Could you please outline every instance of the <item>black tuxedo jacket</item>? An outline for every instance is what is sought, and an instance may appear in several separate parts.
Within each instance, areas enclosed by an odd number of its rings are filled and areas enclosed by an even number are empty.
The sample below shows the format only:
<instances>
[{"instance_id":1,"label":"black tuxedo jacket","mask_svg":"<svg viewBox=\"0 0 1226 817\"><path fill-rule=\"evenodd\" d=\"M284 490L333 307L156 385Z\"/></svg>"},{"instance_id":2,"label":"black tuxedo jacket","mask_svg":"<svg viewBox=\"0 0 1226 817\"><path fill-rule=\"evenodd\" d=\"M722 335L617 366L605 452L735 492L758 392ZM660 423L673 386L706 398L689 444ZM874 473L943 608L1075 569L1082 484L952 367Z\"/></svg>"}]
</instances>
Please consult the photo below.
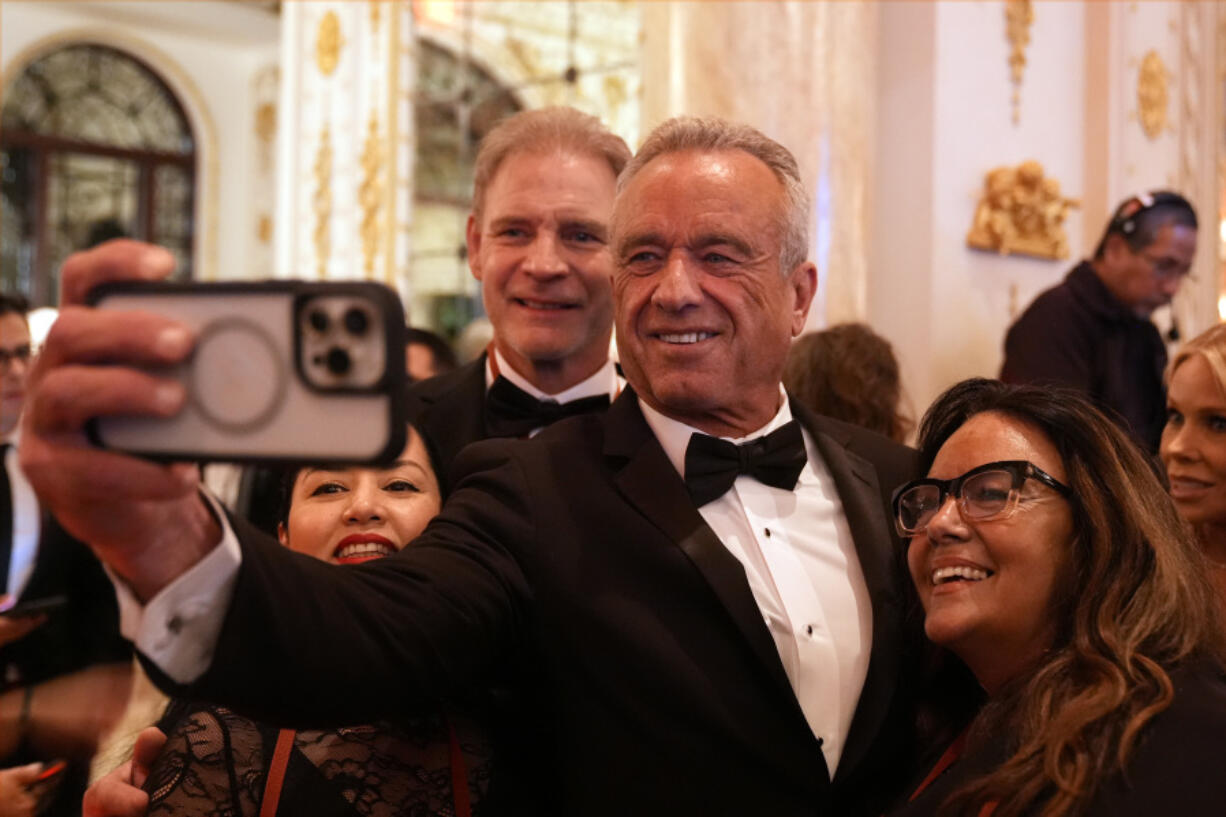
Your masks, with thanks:
<instances>
[{"instance_id":1,"label":"black tuxedo jacket","mask_svg":"<svg viewBox=\"0 0 1226 817\"><path fill-rule=\"evenodd\" d=\"M811 432L835 480L873 603L873 642L868 674L837 773L831 782L817 741L805 720L740 565L705 523L643 418L632 390L626 390L605 415L571 418L528 440L492 440L469 446L456 465L461 479L442 512L413 546L388 559L340 569L284 551L268 539L239 529L245 556L211 669L191 691L283 723L362 722L403 712L421 700L452 693L511 659L536 728L519 736L512 759L534 776L527 790L545 794L545 803L503 802L505 812L580 815L875 815L908 770L901 758L910 751L910 656L902 622L901 559L885 512L889 490L911 476L912 451L873 434L792 407Z\"/></svg>"},{"instance_id":2,"label":"black tuxedo jacket","mask_svg":"<svg viewBox=\"0 0 1226 817\"><path fill-rule=\"evenodd\" d=\"M486 353L452 372L414 383L408 390L408 415L426 442L445 496L453 483L450 479L450 471L460 451L469 444L489 437L484 417L486 386L485 377Z\"/></svg>"}]
</instances>

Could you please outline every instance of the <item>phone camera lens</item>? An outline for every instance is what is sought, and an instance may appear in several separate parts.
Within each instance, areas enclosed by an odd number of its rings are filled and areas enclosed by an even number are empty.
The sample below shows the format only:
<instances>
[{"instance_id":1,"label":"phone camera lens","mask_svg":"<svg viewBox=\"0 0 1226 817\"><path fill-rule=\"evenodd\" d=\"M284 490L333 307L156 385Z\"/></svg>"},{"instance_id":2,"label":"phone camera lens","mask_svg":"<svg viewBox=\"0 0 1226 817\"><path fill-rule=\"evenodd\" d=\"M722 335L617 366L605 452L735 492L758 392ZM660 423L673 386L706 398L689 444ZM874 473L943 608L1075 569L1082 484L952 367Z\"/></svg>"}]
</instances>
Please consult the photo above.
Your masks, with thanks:
<instances>
[{"instance_id":1,"label":"phone camera lens","mask_svg":"<svg viewBox=\"0 0 1226 817\"><path fill-rule=\"evenodd\" d=\"M357 336L361 336L365 334L369 325L369 318L364 310L355 307L348 310L344 316L344 324L347 331L352 335Z\"/></svg>"},{"instance_id":2,"label":"phone camera lens","mask_svg":"<svg viewBox=\"0 0 1226 817\"><path fill-rule=\"evenodd\" d=\"M351 366L351 359L349 353L344 349L340 347L333 347L327 351L326 364L327 368L333 375L338 376L346 374L349 370Z\"/></svg>"},{"instance_id":3,"label":"phone camera lens","mask_svg":"<svg viewBox=\"0 0 1226 817\"><path fill-rule=\"evenodd\" d=\"M309 313L308 318L310 325L316 332L322 333L328 330L329 322L329 317L325 312L319 309L315 309Z\"/></svg>"}]
</instances>

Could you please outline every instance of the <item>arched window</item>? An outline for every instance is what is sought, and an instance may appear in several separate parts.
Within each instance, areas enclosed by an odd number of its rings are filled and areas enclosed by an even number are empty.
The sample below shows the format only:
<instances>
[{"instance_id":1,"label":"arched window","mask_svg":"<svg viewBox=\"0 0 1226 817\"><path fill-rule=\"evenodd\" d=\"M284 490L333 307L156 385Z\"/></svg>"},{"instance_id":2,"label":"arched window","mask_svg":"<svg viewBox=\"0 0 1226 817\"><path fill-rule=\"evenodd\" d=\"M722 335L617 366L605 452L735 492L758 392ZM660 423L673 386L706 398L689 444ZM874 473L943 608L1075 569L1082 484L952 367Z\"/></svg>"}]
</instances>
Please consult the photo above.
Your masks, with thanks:
<instances>
[{"instance_id":1,"label":"arched window","mask_svg":"<svg viewBox=\"0 0 1226 817\"><path fill-rule=\"evenodd\" d=\"M5 90L0 115L0 192L3 203L3 235L0 239L0 288L28 293L35 305L53 304L58 296L58 269L70 252L122 235L163 245L177 254L179 277L191 277L196 143L182 107L166 84L144 62L112 48L90 43L63 47L30 63Z\"/></svg>"}]
</instances>

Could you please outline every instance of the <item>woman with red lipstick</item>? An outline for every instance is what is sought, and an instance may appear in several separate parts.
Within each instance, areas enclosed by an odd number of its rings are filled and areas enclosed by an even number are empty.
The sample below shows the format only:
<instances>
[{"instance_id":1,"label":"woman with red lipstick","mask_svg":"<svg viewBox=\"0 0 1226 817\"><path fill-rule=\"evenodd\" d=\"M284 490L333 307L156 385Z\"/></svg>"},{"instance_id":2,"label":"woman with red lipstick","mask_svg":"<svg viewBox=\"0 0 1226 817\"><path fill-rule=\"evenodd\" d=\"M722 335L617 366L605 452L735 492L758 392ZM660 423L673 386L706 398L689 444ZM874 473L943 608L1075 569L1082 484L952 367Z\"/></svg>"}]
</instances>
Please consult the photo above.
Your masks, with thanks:
<instances>
[{"instance_id":1,"label":"woman with red lipstick","mask_svg":"<svg viewBox=\"0 0 1226 817\"><path fill-rule=\"evenodd\" d=\"M1141 451L1083 397L1070 391L969 380L950 388L929 410L919 431L920 464L927 476L900 487L893 496L897 528L909 542L906 556L929 640L938 647L923 695L926 705L920 725L934 742L933 761L894 817L927 815L1137 817L1159 814L1217 815L1226 807L1226 776L1221 773L1226 746L1226 634L1194 542Z\"/></svg>"},{"instance_id":2,"label":"woman with red lipstick","mask_svg":"<svg viewBox=\"0 0 1226 817\"><path fill-rule=\"evenodd\" d=\"M85 815L100 817L240 815L346 817L363 814L463 817L480 813L480 801L488 783L488 751L483 736L467 719L441 709L422 713L406 722L331 729L285 729L254 722L222 707L175 701L162 722L170 736L143 782L144 774L130 764L97 784L85 798ZM419 534L440 508L440 488L422 437L410 427L410 440L399 460L385 469L309 467L287 476L277 535L284 546L308 556L340 565L351 565L392 555ZM337 690L340 695L362 694L361 690ZM148 798L127 783L142 784Z\"/></svg>"},{"instance_id":3,"label":"woman with red lipstick","mask_svg":"<svg viewBox=\"0 0 1226 817\"><path fill-rule=\"evenodd\" d=\"M1168 370L1167 421L1161 438L1160 455L1166 469L1171 495L1180 514L1193 526L1221 597L1226 603L1226 325L1218 325L1189 341L1174 358Z\"/></svg>"}]
</instances>

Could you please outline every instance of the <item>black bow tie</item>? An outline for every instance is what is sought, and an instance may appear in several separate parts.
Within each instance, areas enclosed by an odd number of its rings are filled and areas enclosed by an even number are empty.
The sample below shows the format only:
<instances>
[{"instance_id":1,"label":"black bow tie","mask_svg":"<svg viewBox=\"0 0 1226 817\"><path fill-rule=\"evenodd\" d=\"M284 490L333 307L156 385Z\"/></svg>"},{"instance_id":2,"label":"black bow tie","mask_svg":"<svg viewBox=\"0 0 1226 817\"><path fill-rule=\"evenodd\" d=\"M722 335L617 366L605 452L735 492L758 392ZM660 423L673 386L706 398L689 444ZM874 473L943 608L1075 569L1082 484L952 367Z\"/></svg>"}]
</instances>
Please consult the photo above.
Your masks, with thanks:
<instances>
[{"instance_id":1,"label":"black bow tie","mask_svg":"<svg viewBox=\"0 0 1226 817\"><path fill-rule=\"evenodd\" d=\"M523 437L535 429L544 427L567 417L604 410L611 404L607 394L561 403L538 400L500 375L488 389L485 406L485 421L487 433L496 437Z\"/></svg>"},{"instance_id":2,"label":"black bow tie","mask_svg":"<svg viewBox=\"0 0 1226 817\"><path fill-rule=\"evenodd\" d=\"M685 482L693 500L698 508L720 497L730 489L738 475L748 475L767 485L792 491L807 460L802 433L799 424L793 420L767 435L739 445L703 434L692 434L686 450L685 463Z\"/></svg>"}]
</instances>

